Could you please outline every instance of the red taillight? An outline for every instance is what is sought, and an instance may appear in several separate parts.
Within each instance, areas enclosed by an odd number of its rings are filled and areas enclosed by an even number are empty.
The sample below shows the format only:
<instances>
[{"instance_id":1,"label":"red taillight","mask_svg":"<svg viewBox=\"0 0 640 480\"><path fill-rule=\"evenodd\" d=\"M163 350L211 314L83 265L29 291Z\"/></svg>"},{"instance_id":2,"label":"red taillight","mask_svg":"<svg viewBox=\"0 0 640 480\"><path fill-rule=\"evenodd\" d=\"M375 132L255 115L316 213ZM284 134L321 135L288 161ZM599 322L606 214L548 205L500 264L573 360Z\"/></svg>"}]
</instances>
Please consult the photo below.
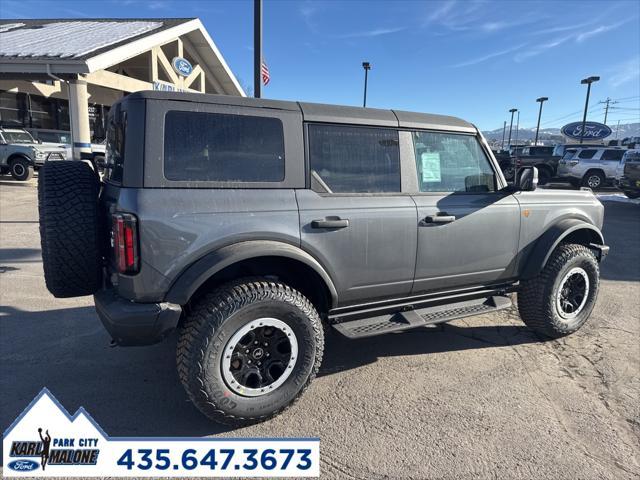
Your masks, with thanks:
<instances>
[{"instance_id":1,"label":"red taillight","mask_svg":"<svg viewBox=\"0 0 640 480\"><path fill-rule=\"evenodd\" d=\"M120 213L112 215L113 233L114 242L113 244L115 261L119 272L129 274L138 272L139 265L137 227L137 221L134 215L128 214L121 214Z\"/></svg>"}]
</instances>

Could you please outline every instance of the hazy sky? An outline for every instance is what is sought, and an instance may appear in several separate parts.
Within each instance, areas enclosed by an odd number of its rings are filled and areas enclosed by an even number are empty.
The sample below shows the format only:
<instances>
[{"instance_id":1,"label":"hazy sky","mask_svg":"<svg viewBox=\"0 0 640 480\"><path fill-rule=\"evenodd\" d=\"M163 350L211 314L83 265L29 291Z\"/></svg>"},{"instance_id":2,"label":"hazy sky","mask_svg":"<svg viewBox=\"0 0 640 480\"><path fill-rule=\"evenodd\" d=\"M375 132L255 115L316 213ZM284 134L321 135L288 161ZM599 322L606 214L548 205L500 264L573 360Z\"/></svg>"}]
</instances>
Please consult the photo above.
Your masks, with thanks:
<instances>
[{"instance_id":1,"label":"hazy sky","mask_svg":"<svg viewBox=\"0 0 640 480\"><path fill-rule=\"evenodd\" d=\"M373 67L369 79L368 106L457 115L475 123L482 129L501 128L511 106L521 109L521 127L535 126L538 96L550 97L544 108L542 126L556 127L581 118L586 90L579 79L598 74L602 80L593 85L589 119L603 121L603 108L596 103L609 97L619 101L609 113L609 124L640 121L640 1L495 1L483 0L405 1L290 1L264 0L264 54L271 73L271 82L263 91L263 97L358 105L362 103L363 79L362 60L370 61ZM0 0L0 18L142 17L199 17L244 86L252 86L252 1L85 0L63 1Z\"/></svg>"}]
</instances>

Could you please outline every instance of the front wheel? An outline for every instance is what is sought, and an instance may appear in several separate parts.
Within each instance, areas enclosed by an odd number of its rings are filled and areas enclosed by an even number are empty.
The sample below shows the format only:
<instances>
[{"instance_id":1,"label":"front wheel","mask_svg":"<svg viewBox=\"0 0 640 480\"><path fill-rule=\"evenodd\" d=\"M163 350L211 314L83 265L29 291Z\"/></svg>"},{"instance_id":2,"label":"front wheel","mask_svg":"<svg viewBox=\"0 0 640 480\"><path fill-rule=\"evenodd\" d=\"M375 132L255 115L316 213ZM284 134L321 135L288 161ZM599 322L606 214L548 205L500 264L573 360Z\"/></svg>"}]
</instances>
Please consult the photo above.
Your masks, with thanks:
<instances>
[{"instance_id":1,"label":"front wheel","mask_svg":"<svg viewBox=\"0 0 640 480\"><path fill-rule=\"evenodd\" d=\"M593 252L584 245L574 244L562 244L553 252L546 265L537 277L522 282L521 288L518 294L518 307L521 318L528 327L547 336L555 338L570 334L578 330L588 320L596 301L599 285L599 266Z\"/></svg>"},{"instance_id":2,"label":"front wheel","mask_svg":"<svg viewBox=\"0 0 640 480\"><path fill-rule=\"evenodd\" d=\"M284 284L263 279L244 279L223 286L202 298L194 307L179 335L177 354L177 366L180 379L190 399L203 414L215 421L235 425L263 421L283 411L301 396L314 378L320 366L324 347L324 338L320 317L311 302L300 293Z\"/></svg>"},{"instance_id":3,"label":"front wheel","mask_svg":"<svg viewBox=\"0 0 640 480\"><path fill-rule=\"evenodd\" d=\"M10 166L11 174L14 179L20 181L25 181L29 180L33 177L34 173L34 168L28 160L20 158L13 160Z\"/></svg>"}]
</instances>

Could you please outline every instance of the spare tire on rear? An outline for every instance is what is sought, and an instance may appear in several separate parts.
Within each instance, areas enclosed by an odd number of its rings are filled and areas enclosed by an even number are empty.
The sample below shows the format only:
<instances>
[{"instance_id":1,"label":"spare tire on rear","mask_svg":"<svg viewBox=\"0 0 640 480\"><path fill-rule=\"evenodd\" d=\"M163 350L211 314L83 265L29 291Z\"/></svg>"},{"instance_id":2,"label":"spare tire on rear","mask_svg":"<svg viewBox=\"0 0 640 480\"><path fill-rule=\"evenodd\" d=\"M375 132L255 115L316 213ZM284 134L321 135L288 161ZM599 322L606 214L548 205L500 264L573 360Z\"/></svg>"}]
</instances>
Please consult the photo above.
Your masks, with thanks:
<instances>
[{"instance_id":1,"label":"spare tire on rear","mask_svg":"<svg viewBox=\"0 0 640 480\"><path fill-rule=\"evenodd\" d=\"M39 217L44 274L47 288L56 297L60 298L82 296L95 293L101 287L102 265L98 201L100 185L97 175L89 164L81 161L50 161L45 163L39 172L38 193Z\"/></svg>"}]
</instances>

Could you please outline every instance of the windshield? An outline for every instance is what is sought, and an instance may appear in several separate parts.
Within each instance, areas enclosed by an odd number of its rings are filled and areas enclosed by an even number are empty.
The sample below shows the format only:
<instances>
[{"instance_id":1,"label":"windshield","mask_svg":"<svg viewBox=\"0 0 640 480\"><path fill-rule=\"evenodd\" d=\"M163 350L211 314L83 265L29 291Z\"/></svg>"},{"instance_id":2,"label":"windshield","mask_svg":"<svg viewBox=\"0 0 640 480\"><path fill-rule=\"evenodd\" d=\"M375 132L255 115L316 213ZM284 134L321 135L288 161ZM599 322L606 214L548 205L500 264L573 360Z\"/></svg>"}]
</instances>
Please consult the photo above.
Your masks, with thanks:
<instances>
[{"instance_id":1,"label":"windshield","mask_svg":"<svg viewBox=\"0 0 640 480\"><path fill-rule=\"evenodd\" d=\"M17 132L4 131L2 133L4 137L6 142L10 144L20 144L35 143L34 139L32 138L30 134L25 131L15 131Z\"/></svg>"}]
</instances>

